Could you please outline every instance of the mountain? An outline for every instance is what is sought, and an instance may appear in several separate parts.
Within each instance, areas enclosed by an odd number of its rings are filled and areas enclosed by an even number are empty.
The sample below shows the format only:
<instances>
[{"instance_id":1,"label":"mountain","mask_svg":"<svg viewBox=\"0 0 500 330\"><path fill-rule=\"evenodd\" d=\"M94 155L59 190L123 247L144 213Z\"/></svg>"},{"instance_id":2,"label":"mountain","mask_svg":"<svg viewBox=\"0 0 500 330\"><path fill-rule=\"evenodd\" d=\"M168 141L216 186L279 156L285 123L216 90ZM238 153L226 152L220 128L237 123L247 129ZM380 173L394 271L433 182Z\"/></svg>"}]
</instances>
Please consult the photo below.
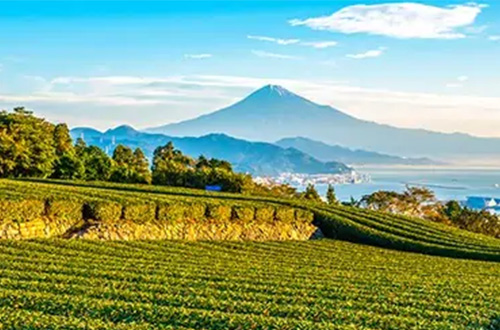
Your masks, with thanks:
<instances>
[{"instance_id":1,"label":"mountain","mask_svg":"<svg viewBox=\"0 0 500 330\"><path fill-rule=\"evenodd\" d=\"M243 139L270 142L292 136L299 136L321 141L325 143L357 149L372 150L383 153L412 157L432 157L438 159L461 155L500 155L500 138L481 138L459 133L447 134L418 129L404 129L376 123L355 118L329 106L318 105L279 86L269 85L254 92L241 101L224 109L186 121L157 127L147 130L177 136L199 136L211 133L222 133Z\"/></svg>"},{"instance_id":2,"label":"mountain","mask_svg":"<svg viewBox=\"0 0 500 330\"><path fill-rule=\"evenodd\" d=\"M250 142L221 134L211 134L200 137L172 137L161 134L151 134L140 132L129 126L119 126L119 127L102 132L86 128L75 128L71 130L72 138L83 137L87 144L99 146L110 155L118 143L134 148L140 147L150 159L155 148L172 140L175 147L179 149L184 153L193 157L201 155L227 160L231 162L237 171L250 173L254 175L276 175L280 173L287 172L312 174L323 173L341 173L350 172L351 168L341 163L333 161L329 162L322 162L294 148L283 148L273 144L258 142Z\"/></svg>"},{"instance_id":3,"label":"mountain","mask_svg":"<svg viewBox=\"0 0 500 330\"><path fill-rule=\"evenodd\" d=\"M334 146L326 144L322 142L300 137L296 137L294 138L284 138L274 143L277 145L284 148L294 148L310 155L322 161L328 161L333 160L348 164L365 165L430 165L437 164L439 163L428 158L409 158L401 157L362 150L353 150L336 145Z\"/></svg>"}]
</instances>

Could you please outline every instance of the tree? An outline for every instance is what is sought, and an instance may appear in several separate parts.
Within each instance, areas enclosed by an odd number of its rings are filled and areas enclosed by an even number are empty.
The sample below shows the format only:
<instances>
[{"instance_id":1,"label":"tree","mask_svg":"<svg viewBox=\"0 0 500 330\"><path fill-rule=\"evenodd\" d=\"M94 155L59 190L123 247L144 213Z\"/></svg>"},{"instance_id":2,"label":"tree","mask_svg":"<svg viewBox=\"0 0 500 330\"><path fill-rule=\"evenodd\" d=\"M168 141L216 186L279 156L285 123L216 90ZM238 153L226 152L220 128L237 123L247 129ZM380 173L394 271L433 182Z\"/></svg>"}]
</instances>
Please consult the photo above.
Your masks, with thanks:
<instances>
[{"instance_id":1,"label":"tree","mask_svg":"<svg viewBox=\"0 0 500 330\"><path fill-rule=\"evenodd\" d=\"M183 155L181 151L174 148L173 142L168 142L166 145L157 147L154 152L153 156L152 177L152 181L154 184L175 186L186 186L186 178L192 170L191 166L194 162L190 157Z\"/></svg>"},{"instance_id":2,"label":"tree","mask_svg":"<svg viewBox=\"0 0 500 330\"><path fill-rule=\"evenodd\" d=\"M31 112L22 107L13 108L13 112L1 111L0 114L0 175L4 177L47 177L53 172L53 165L57 157L54 146L54 125L40 118L35 117Z\"/></svg>"},{"instance_id":3,"label":"tree","mask_svg":"<svg viewBox=\"0 0 500 330\"><path fill-rule=\"evenodd\" d=\"M85 179L85 166L81 159L80 159L74 154L69 153L65 153L57 159L54 165L54 170L51 176L52 178L63 179Z\"/></svg>"},{"instance_id":4,"label":"tree","mask_svg":"<svg viewBox=\"0 0 500 330\"><path fill-rule=\"evenodd\" d=\"M132 150L128 147L120 144L114 149L112 158L113 160L113 165L110 177L110 181L116 182L127 183L131 183L131 179L133 174L132 167L133 160L134 158Z\"/></svg>"},{"instance_id":5,"label":"tree","mask_svg":"<svg viewBox=\"0 0 500 330\"><path fill-rule=\"evenodd\" d=\"M436 202L436 199L433 191L425 187L411 187L407 186L406 189L400 197L400 204L407 209L402 211L407 214L417 216L424 216L426 206Z\"/></svg>"},{"instance_id":6,"label":"tree","mask_svg":"<svg viewBox=\"0 0 500 330\"><path fill-rule=\"evenodd\" d=\"M326 196L327 203L330 205L337 205L338 203L333 185L329 184L327 189Z\"/></svg>"},{"instance_id":7,"label":"tree","mask_svg":"<svg viewBox=\"0 0 500 330\"><path fill-rule=\"evenodd\" d=\"M323 202L321 198L314 185L312 184L308 184L304 192L303 192L301 197L304 199L311 201L318 202Z\"/></svg>"},{"instance_id":8,"label":"tree","mask_svg":"<svg viewBox=\"0 0 500 330\"><path fill-rule=\"evenodd\" d=\"M452 200L447 202L444 206L443 211L444 215L451 221L454 221L459 218L463 210L462 207L459 202L455 201L456 200Z\"/></svg>"},{"instance_id":9,"label":"tree","mask_svg":"<svg viewBox=\"0 0 500 330\"><path fill-rule=\"evenodd\" d=\"M135 178L134 177L134 182L139 183L145 183L150 184L152 179L151 176L151 172L149 168L149 163L146 157L143 152L140 148L135 148L133 156L134 156L133 163L134 174Z\"/></svg>"},{"instance_id":10,"label":"tree","mask_svg":"<svg viewBox=\"0 0 500 330\"><path fill-rule=\"evenodd\" d=\"M117 145L113 152L112 160L118 165L123 166L127 166L131 167L133 165L134 159L134 155L132 150L128 147L121 144Z\"/></svg>"},{"instance_id":11,"label":"tree","mask_svg":"<svg viewBox=\"0 0 500 330\"><path fill-rule=\"evenodd\" d=\"M87 146L83 152L83 161L85 168L85 174L84 179L87 180L108 181L110 177L112 169L112 161L105 152L98 147L94 146Z\"/></svg>"},{"instance_id":12,"label":"tree","mask_svg":"<svg viewBox=\"0 0 500 330\"><path fill-rule=\"evenodd\" d=\"M53 135L55 151L57 156L61 156L67 154L74 154L74 148L71 137L69 129L66 124L58 124L54 127L54 131Z\"/></svg>"},{"instance_id":13,"label":"tree","mask_svg":"<svg viewBox=\"0 0 500 330\"><path fill-rule=\"evenodd\" d=\"M57 157L53 169L52 178L65 179L82 179L85 175L85 168L82 160L77 157L77 153L75 147L72 143L70 132L66 124L57 124L54 129L54 146Z\"/></svg>"},{"instance_id":14,"label":"tree","mask_svg":"<svg viewBox=\"0 0 500 330\"><path fill-rule=\"evenodd\" d=\"M209 168L210 167L210 163L208 159L204 156L202 155L201 154L197 160L195 165L196 169L200 170L205 168Z\"/></svg>"},{"instance_id":15,"label":"tree","mask_svg":"<svg viewBox=\"0 0 500 330\"><path fill-rule=\"evenodd\" d=\"M370 209L382 211L387 212L393 212L399 208L400 195L398 193L391 191L378 191L369 195L363 196L360 202L365 207Z\"/></svg>"}]
</instances>

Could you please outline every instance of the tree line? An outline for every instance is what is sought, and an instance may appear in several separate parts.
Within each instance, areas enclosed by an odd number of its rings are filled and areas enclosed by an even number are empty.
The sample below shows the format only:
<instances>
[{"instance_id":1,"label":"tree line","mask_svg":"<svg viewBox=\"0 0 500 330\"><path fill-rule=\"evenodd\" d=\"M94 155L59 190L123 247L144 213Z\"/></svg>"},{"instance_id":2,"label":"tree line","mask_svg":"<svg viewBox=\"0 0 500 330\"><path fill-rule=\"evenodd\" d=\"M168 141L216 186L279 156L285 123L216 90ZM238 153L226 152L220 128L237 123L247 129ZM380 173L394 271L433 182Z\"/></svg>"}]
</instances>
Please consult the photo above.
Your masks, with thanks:
<instances>
[{"instance_id":1,"label":"tree line","mask_svg":"<svg viewBox=\"0 0 500 330\"><path fill-rule=\"evenodd\" d=\"M354 204L360 207L396 214L401 214L425 219L446 224L470 231L484 234L500 238L500 218L496 215L492 214L485 210L473 210L461 205L459 202L453 200L442 203L436 199L434 192L424 187L407 187L406 190L400 193L392 191L378 191L369 195L365 195L360 201Z\"/></svg>"},{"instance_id":2,"label":"tree line","mask_svg":"<svg viewBox=\"0 0 500 330\"><path fill-rule=\"evenodd\" d=\"M0 177L36 177L72 180L103 181L162 185L204 189L208 186L214 186L223 191L303 199L316 202L323 202L314 186L309 185L304 192L298 192L295 188L285 184L278 184L269 186L255 183L249 174L235 172L230 162L213 158L209 159L202 155L195 159L175 148L172 142L154 149L151 167L146 156L140 148L132 149L123 145L116 146L111 157L99 147L86 144L80 137L73 143L68 126L64 124L53 124L35 115L21 106L10 111L0 111ZM330 185L327 199L336 202L334 190Z\"/></svg>"},{"instance_id":3,"label":"tree line","mask_svg":"<svg viewBox=\"0 0 500 330\"><path fill-rule=\"evenodd\" d=\"M64 124L54 124L35 116L24 108L20 107L10 112L4 111L0 112L0 177L35 177L60 179L152 184L200 188L204 188L208 185L218 185L223 191L242 192L252 181L251 176L234 172L230 163L224 160L210 159L201 156L197 159L193 159L175 148L171 142L157 148L154 152L151 168L147 158L140 148L132 149L123 145L118 145L110 158L100 147L87 145L83 139L79 138L73 143L68 126Z\"/></svg>"}]
</instances>

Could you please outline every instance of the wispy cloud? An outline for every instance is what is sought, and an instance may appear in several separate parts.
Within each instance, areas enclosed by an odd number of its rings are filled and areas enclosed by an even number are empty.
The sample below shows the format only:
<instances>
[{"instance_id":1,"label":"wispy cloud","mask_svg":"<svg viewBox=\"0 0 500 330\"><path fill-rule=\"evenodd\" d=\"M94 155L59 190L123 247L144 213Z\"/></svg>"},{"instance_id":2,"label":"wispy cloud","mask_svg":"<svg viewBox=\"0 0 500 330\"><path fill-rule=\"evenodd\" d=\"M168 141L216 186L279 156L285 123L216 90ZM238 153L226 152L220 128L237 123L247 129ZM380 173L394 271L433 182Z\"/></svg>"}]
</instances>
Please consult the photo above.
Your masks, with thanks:
<instances>
[{"instance_id":1,"label":"wispy cloud","mask_svg":"<svg viewBox=\"0 0 500 330\"><path fill-rule=\"evenodd\" d=\"M312 41L310 42L301 42L301 45L305 46L309 46L318 49L322 49L337 46L338 44L338 42L334 41Z\"/></svg>"},{"instance_id":2,"label":"wispy cloud","mask_svg":"<svg viewBox=\"0 0 500 330\"><path fill-rule=\"evenodd\" d=\"M366 52L354 54L347 54L346 57L353 59L360 59L373 58L381 56L384 52L386 48L382 47L378 48L380 49L370 50L366 51Z\"/></svg>"},{"instance_id":3,"label":"wispy cloud","mask_svg":"<svg viewBox=\"0 0 500 330\"><path fill-rule=\"evenodd\" d=\"M334 41L303 41L299 39L284 39L265 36L258 36L248 35L247 38L249 39L261 41L272 42L281 45L298 45L312 47L318 49L322 49L332 47L338 45L338 42Z\"/></svg>"},{"instance_id":4,"label":"wispy cloud","mask_svg":"<svg viewBox=\"0 0 500 330\"><path fill-rule=\"evenodd\" d=\"M357 5L345 7L329 16L316 17L304 19L293 19L288 22L293 26L307 26L313 29L341 32L346 34L363 33L399 38L458 39L466 36L458 29L471 26L477 17L485 6L473 3L444 7L440 7L415 3L388 3L390 4L366 5Z\"/></svg>"},{"instance_id":5,"label":"wispy cloud","mask_svg":"<svg viewBox=\"0 0 500 330\"><path fill-rule=\"evenodd\" d=\"M184 54L184 57L188 59L205 59L213 57L213 55L208 53L203 53L199 54Z\"/></svg>"},{"instance_id":6,"label":"wispy cloud","mask_svg":"<svg viewBox=\"0 0 500 330\"><path fill-rule=\"evenodd\" d=\"M491 36L490 36L487 38L491 41L500 41L500 35L493 35Z\"/></svg>"},{"instance_id":7,"label":"wispy cloud","mask_svg":"<svg viewBox=\"0 0 500 330\"><path fill-rule=\"evenodd\" d=\"M258 50L252 50L252 53L257 56L259 57L268 58L282 59L291 60L296 60L301 58L296 56L291 55L281 54L269 52Z\"/></svg>"},{"instance_id":8,"label":"wispy cloud","mask_svg":"<svg viewBox=\"0 0 500 330\"><path fill-rule=\"evenodd\" d=\"M287 45L296 44L300 42L300 40L298 39L283 39L265 36L258 36L248 35L247 38L250 39L262 41L272 42L281 45Z\"/></svg>"},{"instance_id":9,"label":"wispy cloud","mask_svg":"<svg viewBox=\"0 0 500 330\"><path fill-rule=\"evenodd\" d=\"M469 77L465 75L460 75L462 76L458 76L455 81L446 84L447 89L448 88L459 88L463 87L465 83L469 80Z\"/></svg>"}]
</instances>

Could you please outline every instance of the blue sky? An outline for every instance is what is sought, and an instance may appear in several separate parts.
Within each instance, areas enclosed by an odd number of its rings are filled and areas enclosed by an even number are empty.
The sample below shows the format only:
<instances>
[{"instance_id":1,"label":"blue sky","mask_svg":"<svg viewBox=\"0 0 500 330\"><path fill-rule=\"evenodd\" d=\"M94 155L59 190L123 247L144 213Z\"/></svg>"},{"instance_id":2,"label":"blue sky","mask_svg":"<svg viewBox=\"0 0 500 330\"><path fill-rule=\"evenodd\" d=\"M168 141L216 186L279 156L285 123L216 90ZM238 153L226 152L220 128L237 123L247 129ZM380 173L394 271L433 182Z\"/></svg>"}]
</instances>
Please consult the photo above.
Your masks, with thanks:
<instances>
[{"instance_id":1,"label":"blue sky","mask_svg":"<svg viewBox=\"0 0 500 330\"><path fill-rule=\"evenodd\" d=\"M176 2L30 1L0 2L0 105L3 109L22 104L53 121L66 121L72 126L84 125L104 128L125 123L141 128L190 118L229 105L265 83L277 83L316 102L331 105L357 117L398 126L423 128L448 132L460 131L483 136L500 136L500 3L491 1L476 3L453 1L423 1L403 4L397 1L192 1Z\"/></svg>"}]
</instances>

